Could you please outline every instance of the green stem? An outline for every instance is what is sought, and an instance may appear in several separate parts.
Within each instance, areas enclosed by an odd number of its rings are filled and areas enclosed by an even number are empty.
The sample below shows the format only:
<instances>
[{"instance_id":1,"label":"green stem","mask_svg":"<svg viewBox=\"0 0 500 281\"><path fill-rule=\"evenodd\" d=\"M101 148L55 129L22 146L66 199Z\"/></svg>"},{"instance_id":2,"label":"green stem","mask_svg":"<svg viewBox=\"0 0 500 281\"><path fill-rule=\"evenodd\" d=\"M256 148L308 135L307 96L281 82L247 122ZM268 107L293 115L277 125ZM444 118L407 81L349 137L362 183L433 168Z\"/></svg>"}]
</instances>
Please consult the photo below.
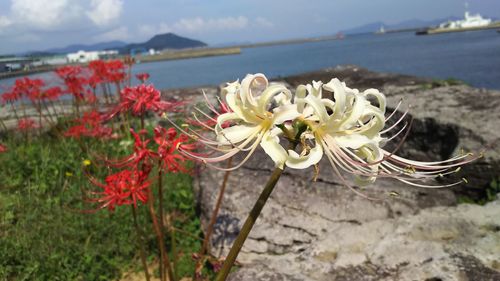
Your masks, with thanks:
<instances>
[{"instance_id":1,"label":"green stem","mask_svg":"<svg viewBox=\"0 0 500 281\"><path fill-rule=\"evenodd\" d=\"M239 233L229 253L224 262L223 266L221 270L216 277L216 281L225 281L244 243L263 208L271 194L283 171L283 170L279 168L275 168L258 199L252 209L244 224Z\"/></svg>"},{"instance_id":2,"label":"green stem","mask_svg":"<svg viewBox=\"0 0 500 281\"><path fill-rule=\"evenodd\" d=\"M175 279L176 280L178 280L178 257L177 253L176 236L176 231L174 227L173 228L174 223L173 218L171 224L172 224L171 231L171 236L170 234L172 247L173 263L173 268Z\"/></svg>"},{"instance_id":3,"label":"green stem","mask_svg":"<svg viewBox=\"0 0 500 281\"><path fill-rule=\"evenodd\" d=\"M160 262L163 262L165 267L167 268L168 278L169 276L169 281L175 281L174 274L173 274L168 254L166 254L165 250L165 246L163 238L163 234L154 210L152 189L148 188L148 195L149 199L148 202L150 214L153 224L154 230L156 234L160 251Z\"/></svg>"},{"instance_id":4,"label":"green stem","mask_svg":"<svg viewBox=\"0 0 500 281\"><path fill-rule=\"evenodd\" d=\"M136 232L137 238L137 242L140 249L140 252L141 260L145 273L146 280L149 281L150 279L149 271L148 270L146 260L145 252L144 248L144 244L142 240L142 234L139 227L137 220L137 216L135 206L131 204L132 213L133 215L134 225Z\"/></svg>"},{"instance_id":5,"label":"green stem","mask_svg":"<svg viewBox=\"0 0 500 281\"><path fill-rule=\"evenodd\" d=\"M179 280L178 271L178 265L177 267L178 261L177 251L176 238L175 231L174 220L171 216L167 221L167 228L170 232L170 236L172 248L172 253L173 261L172 259L173 269L173 273L175 277L175 280ZM160 203L159 208L161 212L163 212L163 207L162 200L163 196L162 189L161 187L159 190ZM160 213L160 219L162 222L161 226L163 227L163 222L164 220L163 215L164 214ZM161 162L158 163L159 167L161 167ZM158 179L161 180L161 177Z\"/></svg>"},{"instance_id":6,"label":"green stem","mask_svg":"<svg viewBox=\"0 0 500 281\"><path fill-rule=\"evenodd\" d=\"M163 187L162 181L162 177L161 160L159 160L158 163L158 191L159 205L160 230L163 231L164 220L163 207L163 196L162 185ZM160 279L163 281L166 275L165 274L165 269L163 261L161 261L160 264ZM162 232L162 236L163 238L163 234Z\"/></svg>"}]
</instances>

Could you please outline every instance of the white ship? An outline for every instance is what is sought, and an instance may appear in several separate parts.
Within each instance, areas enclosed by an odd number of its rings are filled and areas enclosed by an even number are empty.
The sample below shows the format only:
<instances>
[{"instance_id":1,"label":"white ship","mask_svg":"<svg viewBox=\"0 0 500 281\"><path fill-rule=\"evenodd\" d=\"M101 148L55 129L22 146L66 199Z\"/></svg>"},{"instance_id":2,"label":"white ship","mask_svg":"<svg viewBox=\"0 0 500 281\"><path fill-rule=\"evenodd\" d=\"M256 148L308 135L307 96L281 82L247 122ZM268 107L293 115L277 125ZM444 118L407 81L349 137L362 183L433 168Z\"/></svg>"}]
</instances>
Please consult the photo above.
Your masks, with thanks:
<instances>
[{"instance_id":1,"label":"white ship","mask_svg":"<svg viewBox=\"0 0 500 281\"><path fill-rule=\"evenodd\" d=\"M379 30L376 31L375 34L385 34L385 32L386 32L384 27L382 24L380 28L379 29Z\"/></svg>"},{"instance_id":2,"label":"white ship","mask_svg":"<svg viewBox=\"0 0 500 281\"><path fill-rule=\"evenodd\" d=\"M451 21L445 22L440 24L438 28L447 29L474 28L485 27L491 24L492 23L491 19L484 18L479 14L470 14L467 10L467 6L466 4L466 9L464 17L464 19L455 21Z\"/></svg>"},{"instance_id":3,"label":"white ship","mask_svg":"<svg viewBox=\"0 0 500 281\"><path fill-rule=\"evenodd\" d=\"M435 34L454 32L473 31L489 29L493 29L500 28L500 21L493 21L487 18L483 18L480 14L470 14L467 10L467 3L466 6L464 19L453 21L448 21L440 24L439 26L430 28L422 29L416 31L416 35Z\"/></svg>"}]
</instances>

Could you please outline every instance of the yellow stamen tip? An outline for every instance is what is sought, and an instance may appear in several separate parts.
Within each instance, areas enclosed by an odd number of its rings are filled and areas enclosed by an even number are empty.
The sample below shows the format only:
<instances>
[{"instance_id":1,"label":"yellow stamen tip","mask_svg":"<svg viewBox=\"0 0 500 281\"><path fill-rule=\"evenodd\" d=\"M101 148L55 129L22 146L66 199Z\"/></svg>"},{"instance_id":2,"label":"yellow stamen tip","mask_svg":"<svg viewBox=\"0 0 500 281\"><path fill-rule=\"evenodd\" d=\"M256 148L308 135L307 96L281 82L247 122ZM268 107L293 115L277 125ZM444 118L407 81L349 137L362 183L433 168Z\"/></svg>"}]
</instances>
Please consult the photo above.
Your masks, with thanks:
<instances>
[{"instance_id":1,"label":"yellow stamen tip","mask_svg":"<svg viewBox=\"0 0 500 281\"><path fill-rule=\"evenodd\" d=\"M67 172L65 173L66 177L72 177L73 175L73 173L69 172Z\"/></svg>"},{"instance_id":2,"label":"yellow stamen tip","mask_svg":"<svg viewBox=\"0 0 500 281\"><path fill-rule=\"evenodd\" d=\"M87 159L86 158L83 162L83 165L86 166L90 166L91 165L91 161Z\"/></svg>"},{"instance_id":3,"label":"yellow stamen tip","mask_svg":"<svg viewBox=\"0 0 500 281\"><path fill-rule=\"evenodd\" d=\"M468 182L469 181L465 178L462 178L463 182L467 184Z\"/></svg>"}]
</instances>

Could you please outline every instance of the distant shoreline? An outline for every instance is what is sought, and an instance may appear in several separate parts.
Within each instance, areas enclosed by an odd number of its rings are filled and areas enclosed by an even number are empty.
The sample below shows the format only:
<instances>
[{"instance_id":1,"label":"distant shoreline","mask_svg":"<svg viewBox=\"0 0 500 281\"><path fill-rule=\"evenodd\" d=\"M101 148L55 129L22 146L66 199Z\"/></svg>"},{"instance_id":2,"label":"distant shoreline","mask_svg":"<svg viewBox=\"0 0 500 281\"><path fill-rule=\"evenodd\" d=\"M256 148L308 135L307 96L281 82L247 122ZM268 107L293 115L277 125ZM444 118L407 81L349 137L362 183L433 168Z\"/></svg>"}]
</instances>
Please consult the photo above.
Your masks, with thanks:
<instances>
[{"instance_id":1,"label":"distant shoreline","mask_svg":"<svg viewBox=\"0 0 500 281\"><path fill-rule=\"evenodd\" d=\"M141 63L147 63L159 61L170 60L175 60L195 58L204 57L214 56L235 55L241 53L241 48L237 47L227 47L223 48L204 48L184 49L173 51L167 51L163 53L155 55L147 56L136 56L136 60ZM62 66L71 65L76 65L74 64L64 64L60 65L46 65L26 70L7 72L0 73L0 80L5 79L16 77L29 75L33 74L53 71L57 68ZM81 64L77 64L83 66L88 65L85 63Z\"/></svg>"},{"instance_id":2,"label":"distant shoreline","mask_svg":"<svg viewBox=\"0 0 500 281\"><path fill-rule=\"evenodd\" d=\"M178 60L214 56L235 55L241 53L241 49L246 48L253 48L280 45L296 44L312 42L339 40L343 39L337 35L333 36L306 38L271 41L258 43L244 44L227 47L202 48L184 49L173 51L168 51L161 54L141 57L140 55L135 58L141 63L146 63L169 60ZM0 80L39 73L54 71L56 68L65 65L58 65L56 66L50 65L43 66L24 71L2 72L0 74Z\"/></svg>"}]
</instances>

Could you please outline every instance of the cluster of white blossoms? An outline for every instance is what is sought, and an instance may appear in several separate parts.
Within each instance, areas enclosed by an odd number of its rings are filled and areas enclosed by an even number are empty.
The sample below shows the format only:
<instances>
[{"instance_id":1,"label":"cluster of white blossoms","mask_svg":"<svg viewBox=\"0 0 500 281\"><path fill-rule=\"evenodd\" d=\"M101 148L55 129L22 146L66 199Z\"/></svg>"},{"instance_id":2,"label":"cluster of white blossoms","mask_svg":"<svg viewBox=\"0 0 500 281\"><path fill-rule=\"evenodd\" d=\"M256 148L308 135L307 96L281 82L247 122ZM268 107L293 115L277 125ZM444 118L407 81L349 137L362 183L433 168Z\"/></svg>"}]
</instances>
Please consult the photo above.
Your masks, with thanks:
<instances>
[{"instance_id":1,"label":"cluster of white blossoms","mask_svg":"<svg viewBox=\"0 0 500 281\"><path fill-rule=\"evenodd\" d=\"M401 101L393 113L386 117L386 97L376 89L369 89L363 92L349 88L337 78L325 83L313 81L312 84L298 86L294 94L282 84L269 84L267 78L262 74L247 75L241 82L229 83L222 91L223 106L230 109L214 118L204 114L216 125L210 128L216 135L216 139L209 139L200 134L196 134L197 140L222 154L217 156L206 156L194 155L186 151L184 153L210 164L227 159L238 153L247 153L243 161L233 167L221 170L233 170L244 164L260 145L280 169L285 166L295 169L303 169L317 165L325 155L334 171L345 184L349 186L342 176L342 171L353 174L360 184L373 182L378 177L391 177L412 185L424 187L443 187L455 185L461 182L444 185L425 185L424 180L441 176L458 171L457 167L472 160L472 154L459 155L447 160L434 162L422 162L405 159L383 149L385 143L405 131L407 124L391 135L387 137L405 118L406 113L396 120L390 128L384 129L387 121L393 117ZM285 149L282 143L296 143L298 147L291 146ZM207 103L212 112L217 112L212 104Z\"/></svg>"}]
</instances>

